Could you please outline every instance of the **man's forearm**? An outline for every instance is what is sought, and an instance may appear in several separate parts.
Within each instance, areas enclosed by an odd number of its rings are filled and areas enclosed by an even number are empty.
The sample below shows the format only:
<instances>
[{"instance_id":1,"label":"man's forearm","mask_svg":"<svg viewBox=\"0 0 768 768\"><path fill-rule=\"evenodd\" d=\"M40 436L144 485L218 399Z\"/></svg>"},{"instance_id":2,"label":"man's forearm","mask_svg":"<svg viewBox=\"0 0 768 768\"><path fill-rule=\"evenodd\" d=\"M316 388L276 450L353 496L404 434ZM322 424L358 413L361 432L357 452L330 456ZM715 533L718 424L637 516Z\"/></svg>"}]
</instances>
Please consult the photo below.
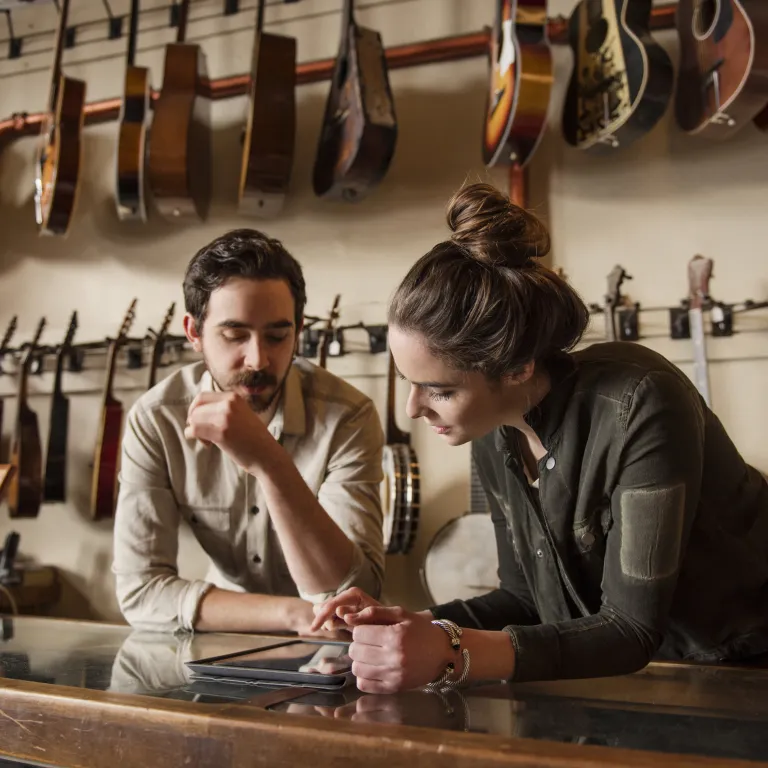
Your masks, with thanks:
<instances>
[{"instance_id":1,"label":"man's forearm","mask_svg":"<svg viewBox=\"0 0 768 768\"><path fill-rule=\"evenodd\" d=\"M222 632L243 632L306 631L313 616L312 605L298 598L236 592L213 587L201 598L194 626L197 631Z\"/></svg>"},{"instance_id":2,"label":"man's forearm","mask_svg":"<svg viewBox=\"0 0 768 768\"><path fill-rule=\"evenodd\" d=\"M335 591L349 573L354 557L354 545L332 518L328 515L304 481L291 459L281 446L277 448L266 463L254 472L259 480L266 498L271 517L292 577L300 590L307 595Z\"/></svg>"}]
</instances>

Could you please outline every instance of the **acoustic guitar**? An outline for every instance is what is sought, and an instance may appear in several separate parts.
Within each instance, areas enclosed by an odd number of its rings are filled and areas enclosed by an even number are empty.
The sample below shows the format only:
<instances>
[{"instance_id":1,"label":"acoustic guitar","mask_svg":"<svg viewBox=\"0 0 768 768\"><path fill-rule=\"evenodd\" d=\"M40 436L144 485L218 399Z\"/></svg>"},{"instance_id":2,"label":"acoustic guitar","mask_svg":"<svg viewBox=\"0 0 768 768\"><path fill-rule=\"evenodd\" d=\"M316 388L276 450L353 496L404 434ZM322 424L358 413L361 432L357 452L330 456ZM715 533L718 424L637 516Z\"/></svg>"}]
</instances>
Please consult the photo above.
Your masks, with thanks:
<instances>
[{"instance_id":1,"label":"acoustic guitar","mask_svg":"<svg viewBox=\"0 0 768 768\"><path fill-rule=\"evenodd\" d=\"M4 356L8 351L11 340L17 328L17 316L14 315L8 325L2 339L0 342L0 364ZM0 434L2 434L2 428L4 404L4 399L0 397Z\"/></svg>"},{"instance_id":2,"label":"acoustic guitar","mask_svg":"<svg viewBox=\"0 0 768 768\"><path fill-rule=\"evenodd\" d=\"M157 371L160 365L163 353L165 349L165 342L168 331L175 312L175 302L173 302L167 311L160 330L156 333L150 329L150 333L153 337L153 344L149 367L148 382L148 390L155 386L157 379Z\"/></svg>"},{"instance_id":3,"label":"acoustic guitar","mask_svg":"<svg viewBox=\"0 0 768 768\"><path fill-rule=\"evenodd\" d=\"M17 402L17 412L11 452L11 463L15 468L7 493L10 516L14 518L33 518L38 516L43 495L42 458L41 446L37 415L28 405L28 380L31 363L45 325L44 317L39 323L36 332L25 353L19 371Z\"/></svg>"},{"instance_id":4,"label":"acoustic guitar","mask_svg":"<svg viewBox=\"0 0 768 768\"><path fill-rule=\"evenodd\" d=\"M495 528L473 458L470 460L470 510L463 515L450 521L437 531L429 545L420 572L422 583L432 605L445 603L455 599L465 600L489 593L500 586Z\"/></svg>"},{"instance_id":5,"label":"acoustic guitar","mask_svg":"<svg viewBox=\"0 0 768 768\"><path fill-rule=\"evenodd\" d=\"M342 35L326 106L313 173L313 186L315 194L322 198L350 201L360 200L383 179L393 157L397 136L397 123L382 40L379 33L357 25L354 18L353 0L345 0L342 17Z\"/></svg>"},{"instance_id":6,"label":"acoustic guitar","mask_svg":"<svg viewBox=\"0 0 768 768\"><path fill-rule=\"evenodd\" d=\"M676 17L680 43L680 63L676 93L675 113L677 122L682 130L716 139L728 138L758 115L768 103L768 5L762 0L679 0Z\"/></svg>"},{"instance_id":7,"label":"acoustic guitar","mask_svg":"<svg viewBox=\"0 0 768 768\"><path fill-rule=\"evenodd\" d=\"M126 61L124 92L119 121L118 144L116 175L116 201L118 217L122 220L146 221L145 174L147 136L151 86L149 68L137 67L135 61L139 14L139 0L131 0L130 23Z\"/></svg>"},{"instance_id":8,"label":"acoustic guitar","mask_svg":"<svg viewBox=\"0 0 768 768\"><path fill-rule=\"evenodd\" d=\"M85 103L86 87L83 81L67 77L62 74L61 61L70 0L62 0L57 31L47 114L41 127L41 141L36 159L35 204L36 219L41 235L64 235L68 231L75 209L78 193L81 162L81 140Z\"/></svg>"},{"instance_id":9,"label":"acoustic guitar","mask_svg":"<svg viewBox=\"0 0 768 768\"><path fill-rule=\"evenodd\" d=\"M108 353L105 387L100 421L95 451L90 509L91 517L96 520L114 517L119 466L120 445L123 419L123 405L113 395L113 384L118 352L123 344L134 319L137 300L133 299L115 338L111 340Z\"/></svg>"},{"instance_id":10,"label":"acoustic guitar","mask_svg":"<svg viewBox=\"0 0 768 768\"><path fill-rule=\"evenodd\" d=\"M552 57L547 36L546 0L497 0L497 9L490 49L490 89L487 101L483 141L483 160L487 167L516 164L522 167L528 162L542 138L547 121L552 83Z\"/></svg>"},{"instance_id":11,"label":"acoustic guitar","mask_svg":"<svg viewBox=\"0 0 768 768\"><path fill-rule=\"evenodd\" d=\"M395 412L395 392L396 388L394 360L390 351L388 365L387 405L386 424L386 444L383 450L382 462L384 477L382 482L381 493L383 512L383 536L386 554L408 554L413 546L418 528L420 513L420 474L418 458L410 443L410 435L397 427Z\"/></svg>"},{"instance_id":12,"label":"acoustic guitar","mask_svg":"<svg viewBox=\"0 0 768 768\"><path fill-rule=\"evenodd\" d=\"M239 212L259 217L271 217L277 215L282 209L289 185L293 162L296 127L296 40L292 38L263 32L265 0L259 0L249 92L248 115L244 138L239 193Z\"/></svg>"},{"instance_id":13,"label":"acoustic guitar","mask_svg":"<svg viewBox=\"0 0 768 768\"><path fill-rule=\"evenodd\" d=\"M66 500L66 465L69 417L69 400L63 393L62 385L64 360L71 350L73 339L78 326L77 312L73 312L65 337L56 354L55 374L51 406L49 436L44 476L44 488L43 497L45 502L62 502Z\"/></svg>"},{"instance_id":14,"label":"acoustic guitar","mask_svg":"<svg viewBox=\"0 0 768 768\"><path fill-rule=\"evenodd\" d=\"M574 64L566 96L563 115L563 131L566 141L572 146L597 153L606 152L631 143L650 131L665 113L673 90L673 66L668 54L652 39L649 29L652 0L581 0L570 17L568 31Z\"/></svg>"},{"instance_id":15,"label":"acoustic guitar","mask_svg":"<svg viewBox=\"0 0 768 768\"><path fill-rule=\"evenodd\" d=\"M162 90L154 106L154 114L149 138L148 171L149 186L156 207L163 216L178 222L203 220L207 217L210 199L211 149L210 111L209 100L201 96L201 82L207 76L205 58L200 46L185 43L190 0L183 0L179 6L179 22L176 43L167 45L166 49Z\"/></svg>"}]
</instances>

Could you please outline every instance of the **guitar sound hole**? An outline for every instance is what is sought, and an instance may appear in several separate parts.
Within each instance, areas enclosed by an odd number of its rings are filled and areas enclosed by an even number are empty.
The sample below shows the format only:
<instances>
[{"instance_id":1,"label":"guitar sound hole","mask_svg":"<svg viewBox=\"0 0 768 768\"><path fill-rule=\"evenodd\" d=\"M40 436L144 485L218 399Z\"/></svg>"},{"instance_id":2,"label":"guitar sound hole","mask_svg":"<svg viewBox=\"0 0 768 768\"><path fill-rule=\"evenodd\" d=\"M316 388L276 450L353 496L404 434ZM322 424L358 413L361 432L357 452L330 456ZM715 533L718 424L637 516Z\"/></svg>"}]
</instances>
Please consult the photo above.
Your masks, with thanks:
<instances>
[{"instance_id":1,"label":"guitar sound hole","mask_svg":"<svg viewBox=\"0 0 768 768\"><path fill-rule=\"evenodd\" d=\"M719 10L720 0L699 0L694 11L693 24L694 35L699 39L703 39L707 37L712 33L719 14Z\"/></svg>"}]
</instances>

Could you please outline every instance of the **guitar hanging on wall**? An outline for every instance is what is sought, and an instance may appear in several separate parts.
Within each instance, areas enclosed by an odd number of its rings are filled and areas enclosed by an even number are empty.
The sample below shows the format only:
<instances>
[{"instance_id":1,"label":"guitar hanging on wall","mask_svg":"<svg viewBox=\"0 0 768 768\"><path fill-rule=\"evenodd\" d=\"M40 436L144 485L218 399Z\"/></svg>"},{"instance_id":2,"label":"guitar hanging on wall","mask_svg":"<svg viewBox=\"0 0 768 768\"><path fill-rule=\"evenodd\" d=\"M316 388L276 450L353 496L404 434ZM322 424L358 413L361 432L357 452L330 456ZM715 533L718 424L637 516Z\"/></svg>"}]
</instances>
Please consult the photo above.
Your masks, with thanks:
<instances>
[{"instance_id":1,"label":"guitar hanging on wall","mask_svg":"<svg viewBox=\"0 0 768 768\"><path fill-rule=\"evenodd\" d=\"M154 387L157 382L157 372L160 365L165 346L166 337L175 312L175 302L173 302L167 311L160 329L156 334L150 329L153 339L153 343L149 368L147 389Z\"/></svg>"},{"instance_id":2,"label":"guitar hanging on wall","mask_svg":"<svg viewBox=\"0 0 768 768\"><path fill-rule=\"evenodd\" d=\"M621 286L625 279L633 279L627 273L625 269L619 265L615 265L607 277L608 287L603 308L606 334L606 341L617 341L616 320L616 314L617 308L623 303L623 297L621 293Z\"/></svg>"},{"instance_id":3,"label":"guitar hanging on wall","mask_svg":"<svg viewBox=\"0 0 768 768\"><path fill-rule=\"evenodd\" d=\"M713 260L696 254L691 260L688 265L689 297L689 309L688 314L694 353L694 382L707 406L711 406L708 365L705 334L703 320L703 307L709 300L709 283L712 276Z\"/></svg>"},{"instance_id":4,"label":"guitar hanging on wall","mask_svg":"<svg viewBox=\"0 0 768 768\"><path fill-rule=\"evenodd\" d=\"M72 219L77 201L80 177L82 143L81 139L84 116L86 87L83 81L70 78L62 74L61 62L70 0L62 0L57 31L47 113L41 128L41 141L36 160L35 199L36 220L42 235L63 235L67 233Z\"/></svg>"},{"instance_id":5,"label":"guitar hanging on wall","mask_svg":"<svg viewBox=\"0 0 768 768\"><path fill-rule=\"evenodd\" d=\"M296 127L296 39L263 32L265 0L259 0L249 90L248 116L244 135L239 192L239 209L241 213L262 217L276 216L282 209L289 186L293 162Z\"/></svg>"},{"instance_id":6,"label":"guitar hanging on wall","mask_svg":"<svg viewBox=\"0 0 768 768\"><path fill-rule=\"evenodd\" d=\"M679 0L676 19L680 42L680 64L677 84L675 110L677 122L682 130L716 139L728 138L758 115L768 102L768 5L762 0Z\"/></svg>"},{"instance_id":7,"label":"guitar hanging on wall","mask_svg":"<svg viewBox=\"0 0 768 768\"><path fill-rule=\"evenodd\" d=\"M124 342L134 319L137 300L134 298L122 322L115 339L111 340L108 353L105 388L94 458L90 512L94 520L113 518L117 492L117 481L119 469L119 457L123 417L123 405L113 395L113 385L118 352Z\"/></svg>"},{"instance_id":8,"label":"guitar hanging on wall","mask_svg":"<svg viewBox=\"0 0 768 768\"><path fill-rule=\"evenodd\" d=\"M185 43L190 0L183 0L178 6L178 19L177 42L167 46L166 50L162 90L155 104L149 141L148 170L149 185L157 210L166 218L180 222L206 220L210 199L211 167L210 101L200 95L202 79L206 77L206 65L204 55L199 45Z\"/></svg>"},{"instance_id":9,"label":"guitar hanging on wall","mask_svg":"<svg viewBox=\"0 0 768 768\"><path fill-rule=\"evenodd\" d=\"M552 57L547 36L546 0L497 0L497 9L490 50L490 88L487 100L483 141L483 160L487 167L512 164L525 166L537 148L546 127L552 83Z\"/></svg>"},{"instance_id":10,"label":"guitar hanging on wall","mask_svg":"<svg viewBox=\"0 0 768 768\"><path fill-rule=\"evenodd\" d=\"M650 35L651 0L581 0L572 13L569 22L568 33L574 64L566 95L563 114L563 134L567 142L578 149L605 152L630 144L651 130L665 113L673 90L673 65L666 51L657 44Z\"/></svg>"},{"instance_id":11,"label":"guitar hanging on wall","mask_svg":"<svg viewBox=\"0 0 768 768\"><path fill-rule=\"evenodd\" d=\"M135 61L139 14L139 0L131 0L130 23L126 61L124 92L119 120L118 145L116 175L116 200L118 217L122 220L133 220L146 221L145 177L146 153L151 84L149 68L137 67Z\"/></svg>"},{"instance_id":12,"label":"guitar hanging on wall","mask_svg":"<svg viewBox=\"0 0 768 768\"><path fill-rule=\"evenodd\" d=\"M7 353L10 342L17 328L17 317L15 314L11 319L7 327L4 335L0 344L0 364L2 361L3 356ZM2 432L3 415L4 405L4 399L0 397L0 435Z\"/></svg>"},{"instance_id":13,"label":"guitar hanging on wall","mask_svg":"<svg viewBox=\"0 0 768 768\"><path fill-rule=\"evenodd\" d=\"M393 157L397 136L397 124L382 39L378 32L357 25L354 19L353 0L345 0L342 17L342 34L325 111L313 173L313 188L316 195L323 198L350 201L360 200L383 179Z\"/></svg>"},{"instance_id":14,"label":"guitar hanging on wall","mask_svg":"<svg viewBox=\"0 0 768 768\"><path fill-rule=\"evenodd\" d=\"M44 317L39 323L34 337L24 355L19 371L16 421L11 450L11 464L16 468L11 478L7 494L10 518L34 518L38 516L43 496L42 453L37 415L28 405L28 379L32 360L46 322Z\"/></svg>"}]
</instances>

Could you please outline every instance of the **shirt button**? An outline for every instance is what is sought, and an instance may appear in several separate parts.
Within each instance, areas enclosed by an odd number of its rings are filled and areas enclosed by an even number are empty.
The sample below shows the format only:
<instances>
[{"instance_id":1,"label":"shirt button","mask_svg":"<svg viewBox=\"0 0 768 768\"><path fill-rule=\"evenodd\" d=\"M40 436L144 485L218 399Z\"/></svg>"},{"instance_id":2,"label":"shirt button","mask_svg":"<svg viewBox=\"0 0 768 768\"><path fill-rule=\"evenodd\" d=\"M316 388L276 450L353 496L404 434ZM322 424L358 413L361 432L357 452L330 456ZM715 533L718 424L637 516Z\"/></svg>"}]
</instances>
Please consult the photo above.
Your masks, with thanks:
<instances>
[{"instance_id":1,"label":"shirt button","mask_svg":"<svg viewBox=\"0 0 768 768\"><path fill-rule=\"evenodd\" d=\"M252 557L252 561L257 564L261 562L261 558L258 554L254 554Z\"/></svg>"},{"instance_id":2,"label":"shirt button","mask_svg":"<svg viewBox=\"0 0 768 768\"><path fill-rule=\"evenodd\" d=\"M536 556L539 558L543 558L544 554L542 550L540 549L539 548L536 552Z\"/></svg>"},{"instance_id":3,"label":"shirt button","mask_svg":"<svg viewBox=\"0 0 768 768\"><path fill-rule=\"evenodd\" d=\"M590 532L585 532L581 537L581 541L584 546L591 546L595 540L595 536Z\"/></svg>"},{"instance_id":4,"label":"shirt button","mask_svg":"<svg viewBox=\"0 0 768 768\"><path fill-rule=\"evenodd\" d=\"M551 456L547 459L547 460L545 465L547 470L552 470L555 466L555 458Z\"/></svg>"},{"instance_id":5,"label":"shirt button","mask_svg":"<svg viewBox=\"0 0 768 768\"><path fill-rule=\"evenodd\" d=\"M253 505L250 510L252 515L256 515L259 511L259 510L258 506L254 505Z\"/></svg>"}]
</instances>

